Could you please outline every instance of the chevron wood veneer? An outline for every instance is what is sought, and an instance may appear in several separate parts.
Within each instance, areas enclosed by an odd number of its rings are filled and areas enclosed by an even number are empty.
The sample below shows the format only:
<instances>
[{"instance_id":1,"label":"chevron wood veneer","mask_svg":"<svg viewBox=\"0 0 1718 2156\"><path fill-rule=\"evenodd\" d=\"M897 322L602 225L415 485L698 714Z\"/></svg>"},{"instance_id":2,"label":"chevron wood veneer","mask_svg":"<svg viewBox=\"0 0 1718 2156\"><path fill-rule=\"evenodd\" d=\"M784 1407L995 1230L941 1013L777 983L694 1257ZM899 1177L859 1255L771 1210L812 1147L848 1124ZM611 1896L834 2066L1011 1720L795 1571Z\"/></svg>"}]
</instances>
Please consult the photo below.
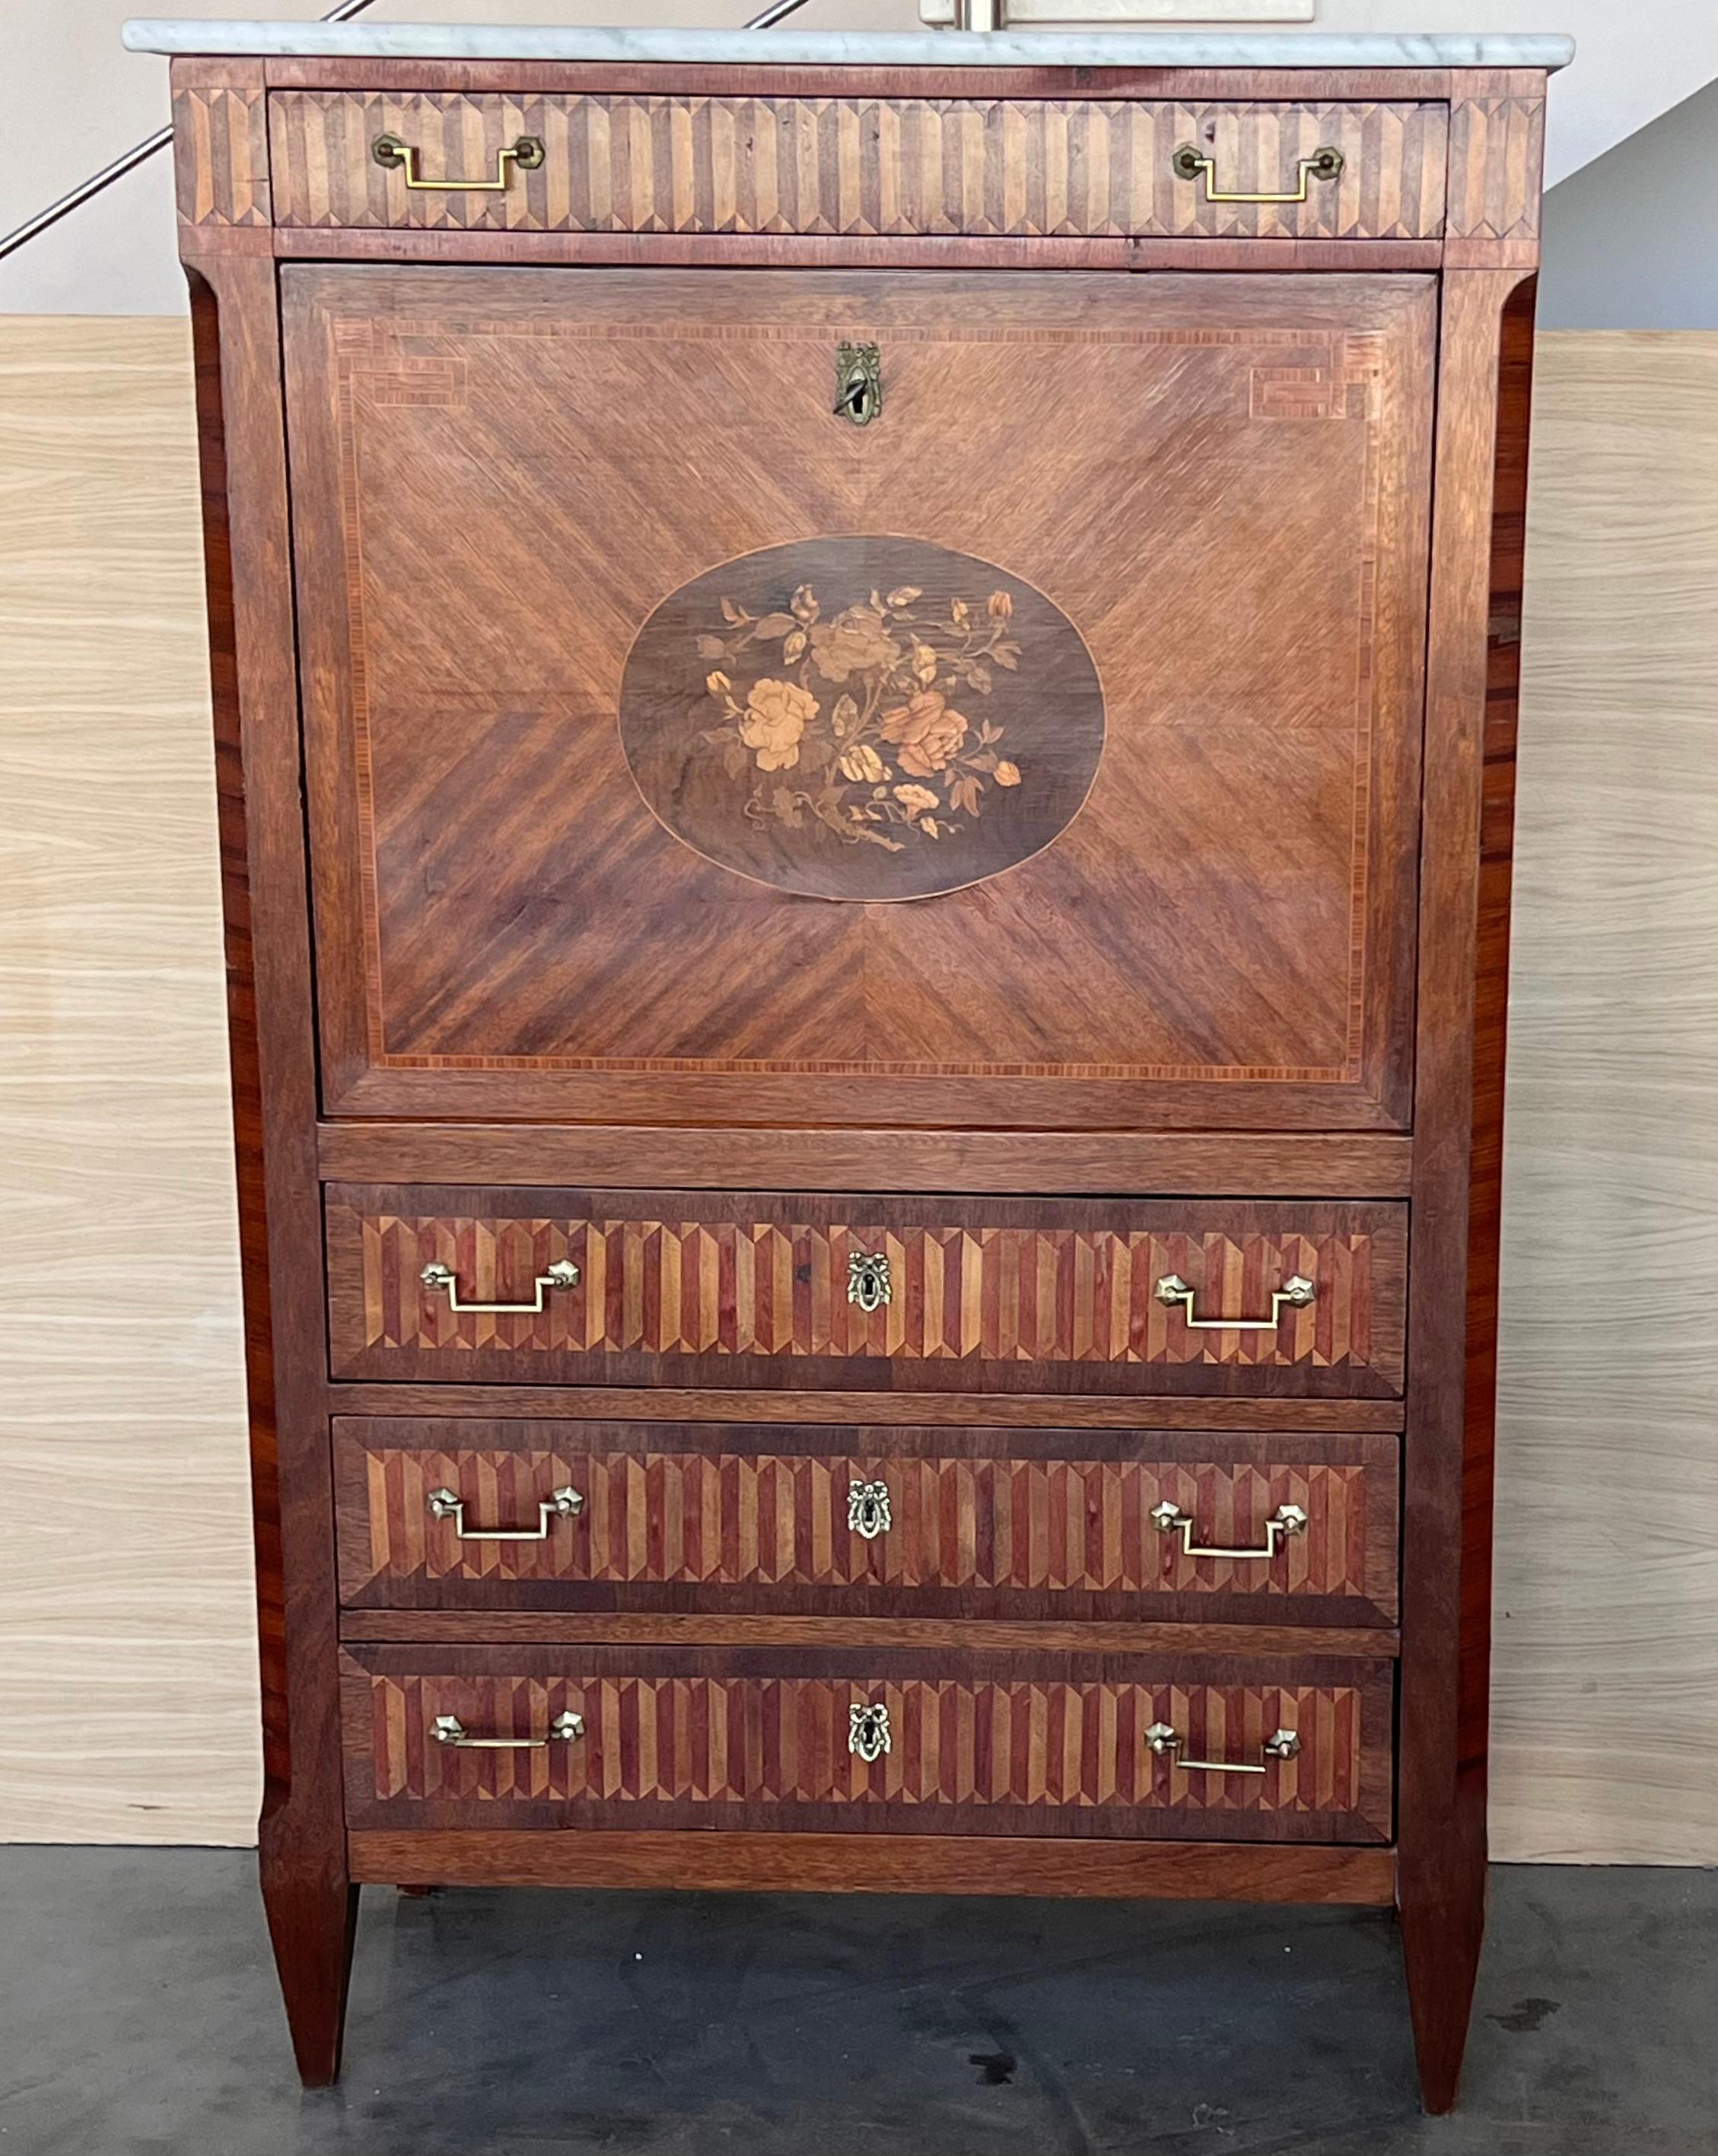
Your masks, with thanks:
<instances>
[{"instance_id":1,"label":"chevron wood veneer","mask_svg":"<svg viewBox=\"0 0 1718 2156\"><path fill-rule=\"evenodd\" d=\"M273 220L265 104L260 92L213 81L206 85L186 80L175 89L172 121L178 139L194 146L194 155L179 159L177 168L177 211L182 223L202 226L268 227Z\"/></svg>"},{"instance_id":2,"label":"chevron wood veneer","mask_svg":"<svg viewBox=\"0 0 1718 2156\"><path fill-rule=\"evenodd\" d=\"M1400 1383L1403 1219L1399 1207L1113 1205L1070 1201L1033 1207L1030 1221L997 1202L964 1201L929 1217L907 1200L772 1200L775 1218L756 1218L755 1203L686 1194L637 1194L630 1211L595 1193L567 1194L567 1212L515 1214L498 1192L464 1214L430 1209L459 1194L334 1187L327 1204L334 1368L343 1376L620 1378L675 1363L712 1383L789 1382L796 1365L817 1364L856 1384L885 1383L904 1364L930 1384L952 1371L1021 1389L1077 1366L1084 1389L1197 1389L1222 1376L1238 1384L1292 1370L1305 1389L1388 1394ZM1157 1296L1158 1283L1174 1274L1196 1290L1195 1317L1268 1313L1273 1292L1297 1274L1314 1281L1314 1300L1261 1330L1197 1329ZM463 1301L529 1301L551 1265L568 1260L579 1269L577 1286L547 1291L536 1314L458 1313L419 1277L430 1263L450 1266ZM857 1252L887 1257L892 1300L869 1313L848 1300L849 1260ZM518 1194L541 1206L552 1193Z\"/></svg>"},{"instance_id":3,"label":"chevron wood veneer","mask_svg":"<svg viewBox=\"0 0 1718 2156\"><path fill-rule=\"evenodd\" d=\"M913 235L1425 238L1442 232L1447 126L1443 106L1415 102L1227 104L1060 98L1035 100L666 95L509 96L277 90L268 101L283 226L574 232ZM383 132L419 146L425 174L489 173L499 149L528 134L543 141L544 160L504 192L484 196L412 192L371 153ZM1233 192L1280 192L1295 187L1299 159L1329 145L1345 155L1345 174L1294 204L1215 203L1172 170L1175 149L1191 141L1218 160L1217 187Z\"/></svg>"},{"instance_id":4,"label":"chevron wood veneer","mask_svg":"<svg viewBox=\"0 0 1718 2156\"><path fill-rule=\"evenodd\" d=\"M355 1650L348 1692L369 1697L352 1717L347 1779L354 1816L383 1825L389 1810L423 1809L426 1824L449 1825L483 1807L536 1808L574 1825L644 1825L637 1812L666 1809L715 1826L727 1810L763 1827L784 1815L863 1812L882 1828L1011 1833L1032 1818L1037 1831L1129 1834L1192 1820L1242 1837L1293 1822L1317 1839L1375 1840L1388 1836L1387 1779L1388 1671L1350 1664L1338 1681L1241 1682L1017 1676L605 1674L597 1653L560 1655L561 1670L513 1674L498 1650L462 1650L486 1666L405 1675L387 1666L403 1650ZM1189 1758L1257 1763L1263 1741L1286 1727L1300 1737L1300 1751L1258 1775L1196 1772L1172 1765L1144 1743L1147 1728L1163 1722L1184 1736ZM430 1730L437 1716L454 1715L470 1734L534 1737L566 1711L584 1717L584 1737L533 1749L468 1752L436 1742ZM874 1704L887 1707L892 1749L870 1763L848 1751L849 1708Z\"/></svg>"},{"instance_id":5,"label":"chevron wood veneer","mask_svg":"<svg viewBox=\"0 0 1718 2156\"><path fill-rule=\"evenodd\" d=\"M1456 182L1448 203L1448 228L1452 236L1501 241L1536 241L1540 228L1545 108L1541 98L1480 96L1458 101L1450 109L1450 159Z\"/></svg>"},{"instance_id":6,"label":"chevron wood veneer","mask_svg":"<svg viewBox=\"0 0 1718 2156\"><path fill-rule=\"evenodd\" d=\"M769 1609L940 1609L1043 1616L1139 1604L1143 1616L1184 1598L1201 1614L1263 1615L1268 1603L1303 1622L1386 1622L1395 1611L1397 1447L1388 1437L1096 1439L1103 1457L1071 1457L1065 1434L964 1435L964 1451L950 1455L955 1433L830 1430L784 1450L782 1433L664 1426L401 1424L351 1417L337 1424L342 1594L355 1604L455 1607L732 1608L764 1589ZM464 1540L428 1507L430 1492L450 1488L466 1502L470 1527L533 1527L555 1490L572 1486L582 1507L538 1542ZM1308 1523L1268 1559L1191 1556L1150 1516L1167 1502L1196 1522L1195 1543L1268 1549L1266 1522L1283 1504L1299 1507ZM887 1527L867 1540L849 1522L853 1484L883 1486L890 1510ZM712 1589L690 1599L655 1589Z\"/></svg>"}]
</instances>

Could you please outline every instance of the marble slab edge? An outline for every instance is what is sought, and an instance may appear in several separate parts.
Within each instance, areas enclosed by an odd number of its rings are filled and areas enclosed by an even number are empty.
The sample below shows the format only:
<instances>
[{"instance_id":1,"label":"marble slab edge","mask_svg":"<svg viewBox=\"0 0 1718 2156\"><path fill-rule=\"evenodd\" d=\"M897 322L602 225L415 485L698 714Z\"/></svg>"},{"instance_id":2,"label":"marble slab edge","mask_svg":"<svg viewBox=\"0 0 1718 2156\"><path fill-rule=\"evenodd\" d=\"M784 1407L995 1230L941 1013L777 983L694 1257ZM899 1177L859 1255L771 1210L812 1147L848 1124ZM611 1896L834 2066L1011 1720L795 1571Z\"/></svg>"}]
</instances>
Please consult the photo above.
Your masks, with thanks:
<instances>
[{"instance_id":1,"label":"marble slab edge","mask_svg":"<svg viewBox=\"0 0 1718 2156\"><path fill-rule=\"evenodd\" d=\"M1341 69L1561 69L1573 57L1573 39L1561 34L1141 32L1138 33L862 33L527 26L135 18L123 25L123 44L135 52L211 56L761 64L831 66Z\"/></svg>"}]
</instances>

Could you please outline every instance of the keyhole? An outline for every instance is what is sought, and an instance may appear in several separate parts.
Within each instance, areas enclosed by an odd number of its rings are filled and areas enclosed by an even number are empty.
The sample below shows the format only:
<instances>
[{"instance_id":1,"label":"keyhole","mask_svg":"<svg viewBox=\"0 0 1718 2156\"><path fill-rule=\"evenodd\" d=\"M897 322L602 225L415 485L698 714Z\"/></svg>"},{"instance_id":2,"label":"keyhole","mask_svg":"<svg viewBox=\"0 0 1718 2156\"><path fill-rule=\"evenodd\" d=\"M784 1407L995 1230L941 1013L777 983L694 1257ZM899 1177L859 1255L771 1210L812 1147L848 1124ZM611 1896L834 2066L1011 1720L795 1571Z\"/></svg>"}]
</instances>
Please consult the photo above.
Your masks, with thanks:
<instances>
[{"instance_id":1,"label":"keyhole","mask_svg":"<svg viewBox=\"0 0 1718 2156\"><path fill-rule=\"evenodd\" d=\"M876 345L856 345L844 342L838 349L838 384L834 411L856 426L867 426L877 418L881 404L880 356Z\"/></svg>"}]
</instances>

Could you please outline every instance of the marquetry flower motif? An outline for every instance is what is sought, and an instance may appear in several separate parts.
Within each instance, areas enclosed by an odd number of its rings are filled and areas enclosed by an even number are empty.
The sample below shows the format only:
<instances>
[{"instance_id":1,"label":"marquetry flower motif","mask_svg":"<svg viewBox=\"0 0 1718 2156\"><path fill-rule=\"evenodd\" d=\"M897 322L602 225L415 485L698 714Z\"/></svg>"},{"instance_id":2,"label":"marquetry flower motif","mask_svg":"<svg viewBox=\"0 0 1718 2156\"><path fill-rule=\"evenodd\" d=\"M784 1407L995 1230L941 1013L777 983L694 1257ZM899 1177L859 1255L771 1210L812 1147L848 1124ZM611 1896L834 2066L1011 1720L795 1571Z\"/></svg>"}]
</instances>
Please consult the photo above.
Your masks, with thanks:
<instances>
[{"instance_id":1,"label":"marquetry flower motif","mask_svg":"<svg viewBox=\"0 0 1718 2156\"><path fill-rule=\"evenodd\" d=\"M1021 764L999 753L1006 727L959 708L961 701L977 707L993 693L995 670L1017 671L1021 649L1012 635L1013 595L999 589L983 600L927 606L922 588L907 584L856 599L827 615L811 586L799 584L782 607L754 615L728 596L720 599L723 625L693 639L716 719L699 732L700 749L718 762L732 790L735 814L754 824L827 833L848 845L869 844L895 853L957 836L981 819L991 789L1023 784Z\"/></svg>"}]
</instances>

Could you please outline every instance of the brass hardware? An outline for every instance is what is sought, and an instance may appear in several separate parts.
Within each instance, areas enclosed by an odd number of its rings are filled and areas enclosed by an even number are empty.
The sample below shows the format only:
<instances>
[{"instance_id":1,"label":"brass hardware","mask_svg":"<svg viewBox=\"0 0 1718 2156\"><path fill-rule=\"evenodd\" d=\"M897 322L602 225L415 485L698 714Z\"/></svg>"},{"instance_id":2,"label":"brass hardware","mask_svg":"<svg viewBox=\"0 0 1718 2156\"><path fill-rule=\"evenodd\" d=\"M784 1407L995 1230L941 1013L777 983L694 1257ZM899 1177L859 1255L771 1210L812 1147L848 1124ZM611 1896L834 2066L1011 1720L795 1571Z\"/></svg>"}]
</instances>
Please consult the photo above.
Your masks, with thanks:
<instances>
[{"instance_id":1,"label":"brass hardware","mask_svg":"<svg viewBox=\"0 0 1718 2156\"><path fill-rule=\"evenodd\" d=\"M508 1750L546 1748L553 1742L573 1742L582 1738L586 1732L583 1716L576 1712L566 1711L554 1717L545 1736L537 1738L476 1737L469 1736L457 1717L449 1715L439 1716L432 1722L430 1734L436 1743L459 1748Z\"/></svg>"},{"instance_id":2,"label":"brass hardware","mask_svg":"<svg viewBox=\"0 0 1718 2156\"><path fill-rule=\"evenodd\" d=\"M848 1751L869 1764L892 1750L892 1739L887 1707L882 1704L851 1705Z\"/></svg>"},{"instance_id":3,"label":"brass hardware","mask_svg":"<svg viewBox=\"0 0 1718 2156\"><path fill-rule=\"evenodd\" d=\"M436 1260L425 1265L419 1276L424 1286L432 1292L445 1290L450 1311L460 1313L541 1314L544 1307L545 1291L550 1289L569 1289L577 1286L580 1279L579 1267L569 1260L553 1262L534 1282L535 1299L529 1302L468 1302L460 1301L453 1270Z\"/></svg>"},{"instance_id":4,"label":"brass hardware","mask_svg":"<svg viewBox=\"0 0 1718 2156\"><path fill-rule=\"evenodd\" d=\"M867 426L879 415L882 398L879 346L873 342L853 343L843 341L837 347L837 396L833 409L835 415L846 417L857 426Z\"/></svg>"},{"instance_id":5,"label":"brass hardware","mask_svg":"<svg viewBox=\"0 0 1718 2156\"><path fill-rule=\"evenodd\" d=\"M1301 1507L1288 1502L1279 1507L1275 1515L1265 1522L1266 1544L1262 1548L1231 1548L1196 1545L1192 1540L1195 1527L1193 1519L1166 1500L1152 1509L1150 1517L1163 1534L1180 1533L1184 1554L1188 1557L1265 1560L1273 1558L1284 1539L1304 1532L1309 1517Z\"/></svg>"},{"instance_id":6,"label":"brass hardware","mask_svg":"<svg viewBox=\"0 0 1718 2156\"><path fill-rule=\"evenodd\" d=\"M1168 1758L1172 1767L1185 1771L1259 1775L1266 1774L1270 1760L1295 1757L1301 1748L1298 1734L1290 1729L1279 1729L1259 1747L1263 1756L1260 1763L1216 1762L1187 1758L1181 1756L1182 1738L1171 1725L1160 1722L1153 1724L1145 1733L1145 1742L1154 1753Z\"/></svg>"},{"instance_id":7,"label":"brass hardware","mask_svg":"<svg viewBox=\"0 0 1718 2156\"><path fill-rule=\"evenodd\" d=\"M1167 1306L1183 1305L1186 1322L1190 1328L1241 1331L1269 1331L1278 1327L1283 1306L1303 1307L1312 1304L1315 1295L1315 1284L1304 1276L1294 1275L1273 1293L1271 1312L1268 1317L1197 1317L1194 1313L1195 1292L1180 1276L1173 1273L1159 1280L1155 1291L1158 1299Z\"/></svg>"},{"instance_id":8,"label":"brass hardware","mask_svg":"<svg viewBox=\"0 0 1718 2156\"><path fill-rule=\"evenodd\" d=\"M850 1529L867 1541L876 1539L892 1527L889 1490L883 1481L867 1481L855 1480L849 1483L848 1523Z\"/></svg>"},{"instance_id":9,"label":"brass hardware","mask_svg":"<svg viewBox=\"0 0 1718 2156\"><path fill-rule=\"evenodd\" d=\"M374 139L372 147L373 160L385 168L403 170L406 188L415 191L455 192L504 192L509 185L512 165L522 170L533 170L543 165L546 151L542 138L522 134L515 142L497 149L495 177L489 179L457 179L432 180L421 177L418 168L419 149L389 132Z\"/></svg>"},{"instance_id":10,"label":"brass hardware","mask_svg":"<svg viewBox=\"0 0 1718 2156\"><path fill-rule=\"evenodd\" d=\"M527 1543L547 1541L554 1519L575 1517L584 1509L584 1496L574 1488L568 1485L554 1491L550 1499L539 1502L539 1525L534 1529L468 1530L464 1522L464 1501L452 1490L444 1487L430 1492L426 1501L429 1512L435 1519L453 1519L456 1537L462 1542Z\"/></svg>"},{"instance_id":11,"label":"brass hardware","mask_svg":"<svg viewBox=\"0 0 1718 2156\"><path fill-rule=\"evenodd\" d=\"M1191 144L1182 144L1174 152L1170 164L1176 177L1186 181L1203 177L1206 203L1288 204L1304 203L1308 198L1308 180L1314 178L1325 182L1336 180L1344 170L1345 160L1341 152L1332 146L1321 146L1309 156L1298 159L1299 182L1295 190L1281 192L1223 191L1214 187L1215 161Z\"/></svg>"},{"instance_id":12,"label":"brass hardware","mask_svg":"<svg viewBox=\"0 0 1718 2156\"><path fill-rule=\"evenodd\" d=\"M868 1313L891 1303L892 1290L889 1260L886 1255L855 1251L850 1255L847 1301Z\"/></svg>"}]
</instances>

